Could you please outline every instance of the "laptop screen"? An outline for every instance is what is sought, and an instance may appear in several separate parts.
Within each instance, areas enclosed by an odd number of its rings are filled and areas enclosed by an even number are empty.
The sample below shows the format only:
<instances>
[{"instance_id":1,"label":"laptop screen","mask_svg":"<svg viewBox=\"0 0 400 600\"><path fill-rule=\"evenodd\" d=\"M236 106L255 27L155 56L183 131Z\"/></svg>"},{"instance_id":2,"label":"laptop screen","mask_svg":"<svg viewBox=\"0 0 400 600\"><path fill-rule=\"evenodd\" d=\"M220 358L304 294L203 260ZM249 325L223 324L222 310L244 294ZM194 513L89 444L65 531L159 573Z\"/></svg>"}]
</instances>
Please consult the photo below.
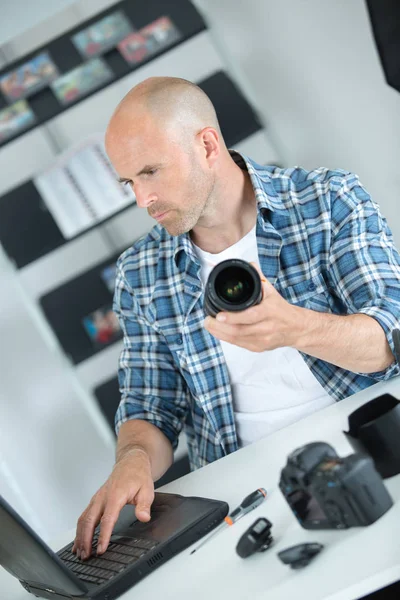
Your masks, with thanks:
<instances>
[{"instance_id":1,"label":"laptop screen","mask_svg":"<svg viewBox=\"0 0 400 600\"><path fill-rule=\"evenodd\" d=\"M79 596L87 591L87 587L74 574L70 572L60 559L0 495L0 564L16 578L44 587L51 585L57 591Z\"/></svg>"}]
</instances>

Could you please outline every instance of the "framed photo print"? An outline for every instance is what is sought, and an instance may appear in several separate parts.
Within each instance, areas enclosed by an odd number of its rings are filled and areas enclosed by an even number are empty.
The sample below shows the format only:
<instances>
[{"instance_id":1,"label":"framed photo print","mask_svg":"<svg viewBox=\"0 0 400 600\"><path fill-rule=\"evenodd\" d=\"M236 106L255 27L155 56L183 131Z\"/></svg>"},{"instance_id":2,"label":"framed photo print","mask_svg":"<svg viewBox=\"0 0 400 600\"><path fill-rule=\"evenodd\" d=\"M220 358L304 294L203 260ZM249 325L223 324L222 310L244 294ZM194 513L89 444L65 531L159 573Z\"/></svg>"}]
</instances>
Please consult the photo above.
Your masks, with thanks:
<instances>
[{"instance_id":1,"label":"framed photo print","mask_svg":"<svg viewBox=\"0 0 400 600\"><path fill-rule=\"evenodd\" d=\"M108 304L98 309L86 316L82 320L83 326L93 345L97 349L100 347L107 345L121 338L122 334L117 316L115 314L112 309L112 305Z\"/></svg>"},{"instance_id":2,"label":"framed photo print","mask_svg":"<svg viewBox=\"0 0 400 600\"><path fill-rule=\"evenodd\" d=\"M48 86L51 81L58 77L59 73L48 52L42 52L27 62L21 65L16 69L0 77L0 89L7 100L11 102L27 97Z\"/></svg>"},{"instance_id":3,"label":"framed photo print","mask_svg":"<svg viewBox=\"0 0 400 600\"><path fill-rule=\"evenodd\" d=\"M163 16L143 28L139 31L146 41L146 46L149 53L153 53L172 44L180 39L182 35L168 16Z\"/></svg>"},{"instance_id":4,"label":"framed photo print","mask_svg":"<svg viewBox=\"0 0 400 600\"><path fill-rule=\"evenodd\" d=\"M169 17L164 16L151 23L137 32L131 34L121 41L117 46L122 55L129 64L138 64L156 52L172 44L180 39L183 36L173 23Z\"/></svg>"},{"instance_id":5,"label":"framed photo print","mask_svg":"<svg viewBox=\"0 0 400 600\"><path fill-rule=\"evenodd\" d=\"M0 143L7 139L14 137L18 133L31 126L36 122L36 118L32 110L25 100L20 100L0 111Z\"/></svg>"},{"instance_id":6,"label":"framed photo print","mask_svg":"<svg viewBox=\"0 0 400 600\"><path fill-rule=\"evenodd\" d=\"M122 11L116 11L101 19L85 29L72 36L71 40L83 58L90 58L99 55L116 46L118 42L132 32L134 29L125 15Z\"/></svg>"},{"instance_id":7,"label":"framed photo print","mask_svg":"<svg viewBox=\"0 0 400 600\"><path fill-rule=\"evenodd\" d=\"M118 44L118 48L120 52L127 62L131 64L138 64L144 61L146 57L151 55L146 45L146 40L144 36L137 32L138 33L132 33Z\"/></svg>"},{"instance_id":8,"label":"framed photo print","mask_svg":"<svg viewBox=\"0 0 400 600\"><path fill-rule=\"evenodd\" d=\"M113 78L113 73L102 59L95 58L65 74L51 83L51 87L54 93L61 104L66 105L79 99L86 95L91 91L99 87Z\"/></svg>"}]
</instances>

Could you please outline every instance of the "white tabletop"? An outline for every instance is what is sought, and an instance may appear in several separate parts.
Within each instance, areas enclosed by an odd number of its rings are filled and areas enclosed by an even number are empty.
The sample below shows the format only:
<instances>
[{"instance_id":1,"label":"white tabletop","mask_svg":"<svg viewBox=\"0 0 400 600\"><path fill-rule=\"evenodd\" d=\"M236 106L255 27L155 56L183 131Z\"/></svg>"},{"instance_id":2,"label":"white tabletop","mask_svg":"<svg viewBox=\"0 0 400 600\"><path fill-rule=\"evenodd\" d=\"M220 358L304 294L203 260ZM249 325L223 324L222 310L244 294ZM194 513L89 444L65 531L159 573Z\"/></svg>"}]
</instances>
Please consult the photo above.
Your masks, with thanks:
<instances>
[{"instance_id":1,"label":"white tabletop","mask_svg":"<svg viewBox=\"0 0 400 600\"><path fill-rule=\"evenodd\" d=\"M292 598L310 600L353 600L400 579L400 475L387 479L385 483L395 502L394 506L373 525L342 530L307 531L297 523L278 487L279 475L289 453L301 445L314 441L329 442L342 457L354 452L342 431L348 429L347 416L366 401L383 393L390 393L400 400L400 377L385 383L381 383L318 412L264 439L161 488L162 491L210 497L228 501L231 510L248 494L259 487L267 488L268 497L258 508L221 533L192 556L187 549L160 567L119 598L123 600L152 600L156 597L164 599L217 600L288 600ZM275 541L269 550L245 559L239 558L234 549L242 533L260 516L266 516L273 524L272 533ZM305 569L293 570L278 560L277 551L304 541L316 541L326 545L321 553ZM6 600L27 600L30 596L15 579L1 568L0 573L0 588ZM74 538L75 531L68 531L50 545L56 551Z\"/></svg>"}]
</instances>

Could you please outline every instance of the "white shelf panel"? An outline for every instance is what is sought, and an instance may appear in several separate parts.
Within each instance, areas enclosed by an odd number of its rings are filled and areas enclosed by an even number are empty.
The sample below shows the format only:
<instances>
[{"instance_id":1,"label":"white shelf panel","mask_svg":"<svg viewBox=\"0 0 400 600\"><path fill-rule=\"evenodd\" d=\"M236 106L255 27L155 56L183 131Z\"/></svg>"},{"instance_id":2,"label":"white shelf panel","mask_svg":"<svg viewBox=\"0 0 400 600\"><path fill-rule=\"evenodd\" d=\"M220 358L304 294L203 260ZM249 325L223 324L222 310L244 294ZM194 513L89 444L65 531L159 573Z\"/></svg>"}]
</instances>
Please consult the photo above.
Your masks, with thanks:
<instances>
[{"instance_id":1,"label":"white shelf panel","mask_svg":"<svg viewBox=\"0 0 400 600\"><path fill-rule=\"evenodd\" d=\"M137 240L143 235L150 231L152 227L156 224L156 221L149 216L146 209L140 208L135 205L112 219L103 226L116 246L124 250L131 246Z\"/></svg>"},{"instance_id":2,"label":"white shelf panel","mask_svg":"<svg viewBox=\"0 0 400 600\"><path fill-rule=\"evenodd\" d=\"M46 125L60 150L64 150L78 143L85 138L90 135L98 133L104 133L108 122L114 109L122 98L119 81L117 81L65 111L50 121L48 121Z\"/></svg>"},{"instance_id":3,"label":"white shelf panel","mask_svg":"<svg viewBox=\"0 0 400 600\"><path fill-rule=\"evenodd\" d=\"M39 171L47 167L54 159L56 153L46 135L45 129L39 127L21 136L15 140L8 143L0 149L0 196L4 194L9 190L20 185L27 180L31 178Z\"/></svg>"},{"instance_id":4,"label":"white shelf panel","mask_svg":"<svg viewBox=\"0 0 400 600\"><path fill-rule=\"evenodd\" d=\"M123 341L118 341L105 349L77 365L75 370L81 383L89 393L93 392L94 388L109 380L117 375L119 358L123 345Z\"/></svg>"},{"instance_id":5,"label":"white shelf panel","mask_svg":"<svg viewBox=\"0 0 400 600\"><path fill-rule=\"evenodd\" d=\"M22 283L27 292L32 298L36 299L67 281L108 258L112 252L108 243L99 230L95 229L55 250L23 268L18 272Z\"/></svg>"}]
</instances>

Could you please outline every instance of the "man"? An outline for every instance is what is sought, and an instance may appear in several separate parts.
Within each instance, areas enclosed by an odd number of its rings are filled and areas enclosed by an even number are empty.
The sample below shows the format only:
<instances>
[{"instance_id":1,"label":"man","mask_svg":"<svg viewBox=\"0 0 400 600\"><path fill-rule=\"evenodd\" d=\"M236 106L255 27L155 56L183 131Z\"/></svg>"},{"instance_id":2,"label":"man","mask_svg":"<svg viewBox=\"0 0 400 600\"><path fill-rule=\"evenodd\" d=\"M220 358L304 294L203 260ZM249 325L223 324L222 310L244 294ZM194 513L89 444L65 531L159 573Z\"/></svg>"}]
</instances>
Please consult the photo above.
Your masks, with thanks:
<instances>
[{"instance_id":1,"label":"man","mask_svg":"<svg viewBox=\"0 0 400 600\"><path fill-rule=\"evenodd\" d=\"M173 78L151 78L134 87L116 108L106 132L106 150L123 184L133 187L138 207L145 209L159 224L123 254L118 262L114 307L125 335L119 373L122 398L115 420L118 437L116 463L112 473L79 519L73 551L84 558L89 555L95 526L101 522L97 553L104 553L120 511L126 503L134 504L138 520L149 521L155 481L169 468L183 424L187 434L191 466L199 467L323 407L398 373L391 332L397 325L400 312L400 259L387 224L355 175L343 171L266 168L225 148L214 109L208 97L193 83ZM204 283L214 263L233 255L253 262L262 275L263 295L261 303L244 311L204 318Z\"/></svg>"}]
</instances>

